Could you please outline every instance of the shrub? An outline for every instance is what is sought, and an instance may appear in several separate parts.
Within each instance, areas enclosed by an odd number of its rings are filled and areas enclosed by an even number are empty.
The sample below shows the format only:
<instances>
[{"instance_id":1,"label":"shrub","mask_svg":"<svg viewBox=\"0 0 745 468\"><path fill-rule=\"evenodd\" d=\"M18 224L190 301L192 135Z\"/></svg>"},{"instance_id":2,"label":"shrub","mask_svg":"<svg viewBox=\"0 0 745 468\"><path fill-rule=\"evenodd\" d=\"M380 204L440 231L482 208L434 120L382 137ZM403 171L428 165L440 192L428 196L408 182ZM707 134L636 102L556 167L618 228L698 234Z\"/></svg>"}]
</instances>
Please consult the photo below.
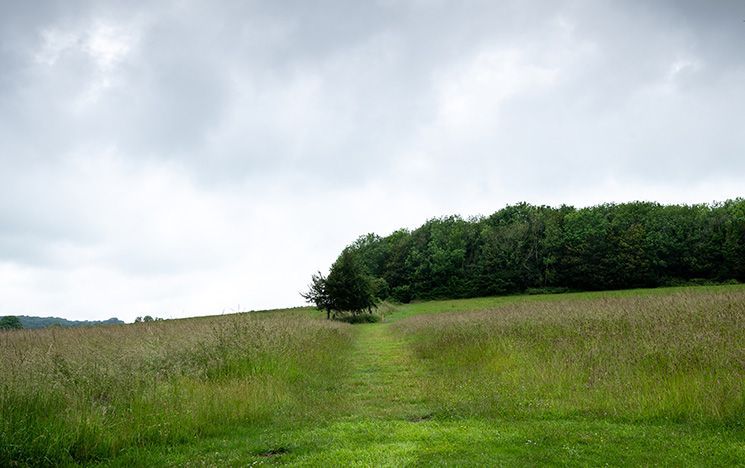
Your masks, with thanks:
<instances>
[{"instance_id":1,"label":"shrub","mask_svg":"<svg viewBox=\"0 0 745 468\"><path fill-rule=\"evenodd\" d=\"M369 323L378 323L382 320L379 315L371 314L360 314L356 315L352 315L343 317L339 317L338 320L348 323L352 324Z\"/></svg>"},{"instance_id":2,"label":"shrub","mask_svg":"<svg viewBox=\"0 0 745 468\"><path fill-rule=\"evenodd\" d=\"M568 288L564 287L539 287L535 288L527 288L525 293L529 295L554 294L561 294L566 293L572 291Z\"/></svg>"},{"instance_id":3,"label":"shrub","mask_svg":"<svg viewBox=\"0 0 745 468\"><path fill-rule=\"evenodd\" d=\"M391 292L391 298L400 303L408 303L412 301L412 296L411 287L408 285L398 286L393 288Z\"/></svg>"}]
</instances>

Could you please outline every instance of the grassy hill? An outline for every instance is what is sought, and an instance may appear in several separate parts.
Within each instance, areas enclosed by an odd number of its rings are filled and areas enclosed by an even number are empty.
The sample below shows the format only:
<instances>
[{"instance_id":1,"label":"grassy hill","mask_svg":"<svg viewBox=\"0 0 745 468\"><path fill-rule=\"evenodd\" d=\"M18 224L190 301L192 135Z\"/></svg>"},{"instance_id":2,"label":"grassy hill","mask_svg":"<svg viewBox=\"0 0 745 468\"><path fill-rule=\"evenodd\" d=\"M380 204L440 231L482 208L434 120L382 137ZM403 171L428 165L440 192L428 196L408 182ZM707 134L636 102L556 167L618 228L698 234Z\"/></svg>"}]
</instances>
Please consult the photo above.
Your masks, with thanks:
<instances>
[{"instance_id":1,"label":"grassy hill","mask_svg":"<svg viewBox=\"0 0 745 468\"><path fill-rule=\"evenodd\" d=\"M0 371L4 377L0 402L0 465L21 464L186 465L286 464L309 465L534 465L538 464L625 465L738 465L745 459L745 286L722 286L537 296L515 296L418 303L391 308L383 324L351 325L327 321L315 310L290 310L84 329L53 329L0 333Z\"/></svg>"}]
</instances>

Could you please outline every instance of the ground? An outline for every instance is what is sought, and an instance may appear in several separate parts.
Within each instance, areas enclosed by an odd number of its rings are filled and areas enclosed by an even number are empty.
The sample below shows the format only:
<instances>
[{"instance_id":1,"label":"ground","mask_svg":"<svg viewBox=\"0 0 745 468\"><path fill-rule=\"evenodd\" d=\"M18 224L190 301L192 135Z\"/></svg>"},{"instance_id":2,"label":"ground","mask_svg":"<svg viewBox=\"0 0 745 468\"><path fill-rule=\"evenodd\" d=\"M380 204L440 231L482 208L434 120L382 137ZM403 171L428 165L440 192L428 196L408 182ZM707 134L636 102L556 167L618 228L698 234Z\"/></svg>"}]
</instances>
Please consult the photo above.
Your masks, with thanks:
<instances>
[{"instance_id":1,"label":"ground","mask_svg":"<svg viewBox=\"0 0 745 468\"><path fill-rule=\"evenodd\" d=\"M116 466L144 465L235 466L282 464L301 466L367 466L498 465L521 466L550 465L656 465L679 466L714 465L726 466L745 465L745 440L742 429L672 422L626 421L610 418L591 418L584 415L555 417L548 414L528 417L471 417L443 414L426 390L433 369L414 354L407 337L395 327L395 322L412 315L440 310L480 308L479 303L451 301L437 304L414 305L389 316L384 324L354 325L354 339L346 368L340 368L336 380L328 382L328 398L335 399L333 415L306 420L291 415L272 425L236 426L223 436L197 440L192 444L134 449L107 463Z\"/></svg>"}]
</instances>

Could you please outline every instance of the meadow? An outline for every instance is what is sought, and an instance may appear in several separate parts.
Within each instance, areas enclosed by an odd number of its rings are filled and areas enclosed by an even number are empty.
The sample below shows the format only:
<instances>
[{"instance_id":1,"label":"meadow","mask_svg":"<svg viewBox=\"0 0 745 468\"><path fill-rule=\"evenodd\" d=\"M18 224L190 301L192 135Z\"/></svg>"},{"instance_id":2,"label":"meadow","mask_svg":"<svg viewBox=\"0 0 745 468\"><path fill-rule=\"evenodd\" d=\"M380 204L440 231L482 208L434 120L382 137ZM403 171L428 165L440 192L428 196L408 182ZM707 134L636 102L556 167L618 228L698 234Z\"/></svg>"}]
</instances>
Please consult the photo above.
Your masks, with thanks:
<instances>
[{"instance_id":1,"label":"meadow","mask_svg":"<svg viewBox=\"0 0 745 468\"><path fill-rule=\"evenodd\" d=\"M696 294L680 292L664 296L586 299L582 301L527 302L501 307L497 313L490 311L417 316L397 324L399 331L410 338L415 355L433 369L425 391L437 400L436 406L444 415L534 417L575 417L608 418L625 421L678 422L693 424L718 424L735 427L745 422L745 297L742 293Z\"/></svg>"},{"instance_id":2,"label":"meadow","mask_svg":"<svg viewBox=\"0 0 745 468\"><path fill-rule=\"evenodd\" d=\"M733 285L570 294L495 297L386 306L384 323L353 325L325 320L320 312L303 309L82 329L1 332L0 465L138 465L221 466L261 464L390 466L413 465L689 465L732 466L745 464L745 286Z\"/></svg>"},{"instance_id":3,"label":"meadow","mask_svg":"<svg viewBox=\"0 0 745 468\"><path fill-rule=\"evenodd\" d=\"M293 311L278 311L270 314L258 313L89 328L28 330L0 334L0 457L0 465L51 465L92 462L111 459L133 448L191 443L195 440L227 432L232 425L263 425L279 420L300 408L315 407L314 415L324 415L315 399L321 397L344 357L339 351L350 344L350 329L338 323L321 321Z\"/></svg>"}]
</instances>

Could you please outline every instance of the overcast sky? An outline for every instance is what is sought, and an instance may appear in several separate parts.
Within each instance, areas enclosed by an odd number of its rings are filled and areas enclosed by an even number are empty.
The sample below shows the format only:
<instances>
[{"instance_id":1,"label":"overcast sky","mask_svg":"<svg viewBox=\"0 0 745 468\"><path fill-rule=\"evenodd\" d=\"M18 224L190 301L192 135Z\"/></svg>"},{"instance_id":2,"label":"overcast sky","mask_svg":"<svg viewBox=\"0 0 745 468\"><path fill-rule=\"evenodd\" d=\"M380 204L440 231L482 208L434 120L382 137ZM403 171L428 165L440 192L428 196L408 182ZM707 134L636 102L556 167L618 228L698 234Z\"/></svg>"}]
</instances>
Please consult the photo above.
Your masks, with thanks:
<instances>
[{"instance_id":1,"label":"overcast sky","mask_svg":"<svg viewBox=\"0 0 745 468\"><path fill-rule=\"evenodd\" d=\"M75 319L103 319L114 316L128 321L145 314L167 318L297 305L313 271L326 271L342 248L366 232L386 234L400 227L414 228L433 216L489 214L513 202L586 205L636 200L691 203L724 200L745 194L745 1L398 1L180 1L136 2L0 0L0 314L52 315Z\"/></svg>"}]
</instances>

